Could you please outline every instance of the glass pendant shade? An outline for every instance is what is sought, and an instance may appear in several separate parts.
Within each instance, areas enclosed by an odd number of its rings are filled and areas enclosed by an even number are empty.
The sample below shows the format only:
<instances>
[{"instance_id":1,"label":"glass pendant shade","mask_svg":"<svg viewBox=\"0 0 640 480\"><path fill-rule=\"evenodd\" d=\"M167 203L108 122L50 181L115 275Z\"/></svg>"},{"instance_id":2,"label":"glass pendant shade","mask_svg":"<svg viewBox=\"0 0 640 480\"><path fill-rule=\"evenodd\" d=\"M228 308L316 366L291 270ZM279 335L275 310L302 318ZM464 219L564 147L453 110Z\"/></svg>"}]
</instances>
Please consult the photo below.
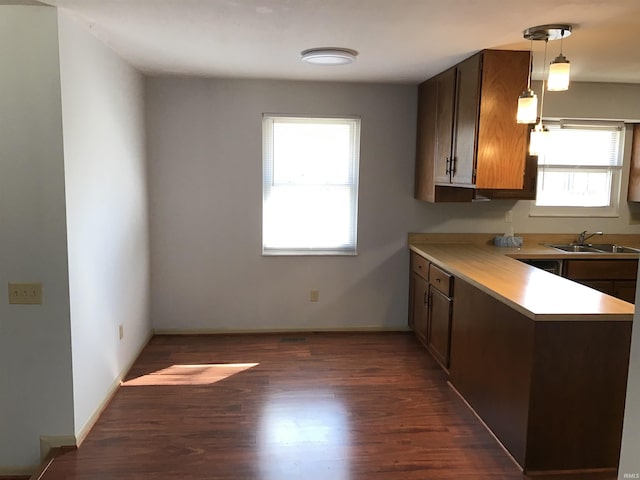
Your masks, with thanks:
<instances>
[{"instance_id":1,"label":"glass pendant shade","mask_svg":"<svg viewBox=\"0 0 640 480\"><path fill-rule=\"evenodd\" d=\"M537 120L537 112L538 102L537 95L530 89L529 89L521 94L518 99L517 120L517 124L534 124Z\"/></svg>"},{"instance_id":2,"label":"glass pendant shade","mask_svg":"<svg viewBox=\"0 0 640 480\"><path fill-rule=\"evenodd\" d=\"M531 132L530 136L529 153L531 155L539 156L543 154L546 146L548 134L548 130L542 124L540 121L534 128Z\"/></svg>"},{"instance_id":3,"label":"glass pendant shade","mask_svg":"<svg viewBox=\"0 0 640 480\"><path fill-rule=\"evenodd\" d=\"M568 90L570 79L570 63L564 55L559 54L549 66L549 74L547 84L547 89L550 91L563 91Z\"/></svg>"}]
</instances>

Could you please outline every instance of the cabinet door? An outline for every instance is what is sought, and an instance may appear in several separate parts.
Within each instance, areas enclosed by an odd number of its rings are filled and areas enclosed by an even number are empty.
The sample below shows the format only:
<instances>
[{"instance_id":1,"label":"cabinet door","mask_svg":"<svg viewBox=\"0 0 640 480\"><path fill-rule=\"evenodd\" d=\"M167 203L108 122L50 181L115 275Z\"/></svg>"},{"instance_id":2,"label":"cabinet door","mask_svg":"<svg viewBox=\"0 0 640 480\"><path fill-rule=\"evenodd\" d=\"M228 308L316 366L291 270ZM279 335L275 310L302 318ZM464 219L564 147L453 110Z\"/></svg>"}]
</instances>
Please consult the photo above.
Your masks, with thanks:
<instances>
[{"instance_id":1,"label":"cabinet door","mask_svg":"<svg viewBox=\"0 0 640 480\"><path fill-rule=\"evenodd\" d=\"M416 156L415 171L415 190L414 197L420 200L435 202L434 166L436 150L436 120L437 98L437 81L432 80L423 83L419 86L418 97L418 110Z\"/></svg>"},{"instance_id":2,"label":"cabinet door","mask_svg":"<svg viewBox=\"0 0 640 480\"><path fill-rule=\"evenodd\" d=\"M614 282L611 280L574 280L577 282L594 289L606 294L614 296Z\"/></svg>"},{"instance_id":3,"label":"cabinet door","mask_svg":"<svg viewBox=\"0 0 640 480\"><path fill-rule=\"evenodd\" d=\"M512 51L484 50L482 60L482 75L477 140L476 172L475 183L478 189L522 189L528 142L529 126L515 122L518 101L513 101L526 87L529 68L530 52L520 51Z\"/></svg>"},{"instance_id":4,"label":"cabinet door","mask_svg":"<svg viewBox=\"0 0 640 480\"><path fill-rule=\"evenodd\" d=\"M450 172L450 163L452 156L453 134L456 88L456 68L452 68L435 77L437 88L436 133L435 177L436 183L450 183L451 179Z\"/></svg>"},{"instance_id":5,"label":"cabinet door","mask_svg":"<svg viewBox=\"0 0 640 480\"><path fill-rule=\"evenodd\" d=\"M425 279L414 273L412 274L413 280L413 326L415 334L422 343L426 344L428 316L428 284Z\"/></svg>"},{"instance_id":6,"label":"cabinet door","mask_svg":"<svg viewBox=\"0 0 640 480\"><path fill-rule=\"evenodd\" d=\"M632 150L631 155L631 167L629 176L628 201L640 202L640 124L635 124L633 128Z\"/></svg>"},{"instance_id":7,"label":"cabinet door","mask_svg":"<svg viewBox=\"0 0 640 480\"><path fill-rule=\"evenodd\" d=\"M481 55L475 55L460 63L457 67L457 93L454 147L452 170L452 184L470 186L475 183L475 168L477 131L480 96L480 89Z\"/></svg>"},{"instance_id":8,"label":"cabinet door","mask_svg":"<svg viewBox=\"0 0 640 480\"><path fill-rule=\"evenodd\" d=\"M445 368L449 367L450 340L452 303L451 299L443 294L431 285L429 292L429 315L427 345L429 349L434 356Z\"/></svg>"},{"instance_id":9,"label":"cabinet door","mask_svg":"<svg viewBox=\"0 0 640 480\"><path fill-rule=\"evenodd\" d=\"M635 303L636 287L636 281L630 280L619 280L614 282L614 296L630 303Z\"/></svg>"},{"instance_id":10,"label":"cabinet door","mask_svg":"<svg viewBox=\"0 0 640 480\"><path fill-rule=\"evenodd\" d=\"M537 188L538 156L527 155L526 159L523 185L523 189L504 189L478 190L481 194L489 198L496 199L511 199L536 200Z\"/></svg>"}]
</instances>

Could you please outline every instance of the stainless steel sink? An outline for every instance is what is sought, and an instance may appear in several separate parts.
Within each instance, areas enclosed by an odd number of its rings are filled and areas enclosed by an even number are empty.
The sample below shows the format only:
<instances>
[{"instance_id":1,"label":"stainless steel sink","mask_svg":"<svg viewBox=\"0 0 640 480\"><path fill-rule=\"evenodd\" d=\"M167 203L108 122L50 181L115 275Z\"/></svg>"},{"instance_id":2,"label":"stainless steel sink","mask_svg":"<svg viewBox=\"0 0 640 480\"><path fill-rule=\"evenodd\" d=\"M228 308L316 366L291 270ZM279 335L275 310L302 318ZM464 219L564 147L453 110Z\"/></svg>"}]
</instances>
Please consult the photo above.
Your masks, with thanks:
<instances>
[{"instance_id":1,"label":"stainless steel sink","mask_svg":"<svg viewBox=\"0 0 640 480\"><path fill-rule=\"evenodd\" d=\"M569 252L604 253L640 253L639 249L613 244L587 244L583 245L575 244L564 244L560 245L554 244L545 245L562 251Z\"/></svg>"},{"instance_id":2,"label":"stainless steel sink","mask_svg":"<svg viewBox=\"0 0 640 480\"><path fill-rule=\"evenodd\" d=\"M613 253L640 253L639 249L619 245L611 244L592 244L590 247L604 252Z\"/></svg>"},{"instance_id":3,"label":"stainless steel sink","mask_svg":"<svg viewBox=\"0 0 640 480\"><path fill-rule=\"evenodd\" d=\"M566 245L547 245L553 248L567 252L583 252L600 253L604 251L596 249L591 246L587 245L575 245L570 244Z\"/></svg>"}]
</instances>

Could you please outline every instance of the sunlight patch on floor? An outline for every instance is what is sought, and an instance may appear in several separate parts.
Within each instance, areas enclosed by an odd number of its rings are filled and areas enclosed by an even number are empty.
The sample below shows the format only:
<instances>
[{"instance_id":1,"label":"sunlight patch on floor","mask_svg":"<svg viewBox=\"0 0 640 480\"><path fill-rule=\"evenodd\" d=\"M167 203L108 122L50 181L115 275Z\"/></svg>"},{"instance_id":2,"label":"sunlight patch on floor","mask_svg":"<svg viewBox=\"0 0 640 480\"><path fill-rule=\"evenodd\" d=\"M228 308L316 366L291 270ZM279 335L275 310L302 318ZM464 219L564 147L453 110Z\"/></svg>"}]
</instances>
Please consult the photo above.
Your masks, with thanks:
<instances>
[{"instance_id":1,"label":"sunlight patch on floor","mask_svg":"<svg viewBox=\"0 0 640 480\"><path fill-rule=\"evenodd\" d=\"M206 364L184 365L175 365L121 383L121 386L143 386L186 385L206 385L213 384L236 374L252 368L260 364L258 363L237 363L233 364Z\"/></svg>"}]
</instances>

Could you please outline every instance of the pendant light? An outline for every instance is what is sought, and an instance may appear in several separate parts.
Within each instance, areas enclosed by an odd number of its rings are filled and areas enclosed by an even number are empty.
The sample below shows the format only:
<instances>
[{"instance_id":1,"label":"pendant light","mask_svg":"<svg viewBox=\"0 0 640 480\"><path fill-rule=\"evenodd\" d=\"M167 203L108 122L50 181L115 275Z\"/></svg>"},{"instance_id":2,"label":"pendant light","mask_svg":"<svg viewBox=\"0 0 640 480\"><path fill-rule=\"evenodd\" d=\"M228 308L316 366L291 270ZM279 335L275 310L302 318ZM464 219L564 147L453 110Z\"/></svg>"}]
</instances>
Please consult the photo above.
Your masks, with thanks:
<instances>
[{"instance_id":1,"label":"pendant light","mask_svg":"<svg viewBox=\"0 0 640 480\"><path fill-rule=\"evenodd\" d=\"M568 90L570 79L570 64L567 58L563 54L563 40L565 31L562 30L560 41L560 54L550 63L547 87L549 91L564 91Z\"/></svg>"},{"instance_id":2,"label":"pendant light","mask_svg":"<svg viewBox=\"0 0 640 480\"><path fill-rule=\"evenodd\" d=\"M538 101L537 96L531 88L531 81L533 62L532 41L531 42L530 52L529 73L527 83L527 90L523 91L518 99L518 103L516 119L518 124L534 124L537 120L537 111Z\"/></svg>"},{"instance_id":3,"label":"pendant light","mask_svg":"<svg viewBox=\"0 0 640 480\"><path fill-rule=\"evenodd\" d=\"M545 90L552 90L549 85L545 85L546 81L547 49L549 39L550 40L562 39L571 34L572 26L565 24L548 24L528 28L523 33L524 38L532 41L545 41L545 49L543 67L543 75L541 97L541 105L539 118L537 115L537 108L532 122L522 122L518 119L518 123L537 123L530 134L529 151L530 155L539 155L543 154L548 135L548 131L542 122ZM530 84L531 84L532 68L530 68L528 83L528 90L531 91ZM561 53L553 63L557 62L562 66L562 46ZM523 97L524 93L519 97L518 104L520 106L520 99ZM552 79L550 74L548 83L550 84ZM520 107L518 111L518 117L520 118ZM566 80L567 89L568 87L568 80ZM537 106L537 97L536 99L536 108Z\"/></svg>"},{"instance_id":4,"label":"pendant light","mask_svg":"<svg viewBox=\"0 0 640 480\"><path fill-rule=\"evenodd\" d=\"M538 122L535 126L530 135L529 150L529 154L537 156L541 155L544 151L548 134L548 129L543 125L542 120L544 103L545 89L545 76L548 40L545 38L545 45L543 67L543 80L541 94L541 101L540 114Z\"/></svg>"}]
</instances>

